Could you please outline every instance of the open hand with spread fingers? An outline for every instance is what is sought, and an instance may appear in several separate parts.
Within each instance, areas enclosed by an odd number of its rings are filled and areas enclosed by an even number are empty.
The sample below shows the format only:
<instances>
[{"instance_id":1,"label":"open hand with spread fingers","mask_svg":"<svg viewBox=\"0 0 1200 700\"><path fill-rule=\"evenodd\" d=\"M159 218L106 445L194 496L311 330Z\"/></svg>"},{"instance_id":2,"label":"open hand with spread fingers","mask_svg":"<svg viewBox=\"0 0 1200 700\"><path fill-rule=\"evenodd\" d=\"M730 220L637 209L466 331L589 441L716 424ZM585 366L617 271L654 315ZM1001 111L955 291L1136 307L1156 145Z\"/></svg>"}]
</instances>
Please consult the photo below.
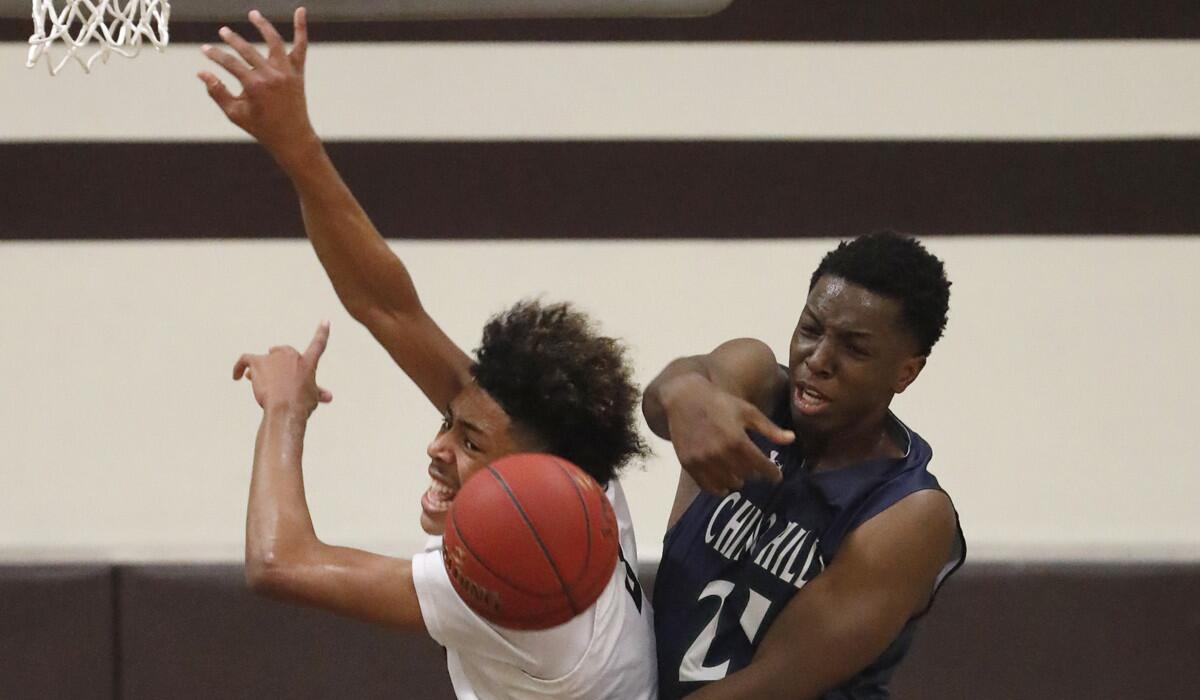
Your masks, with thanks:
<instances>
[{"instance_id":1,"label":"open hand with spread fingers","mask_svg":"<svg viewBox=\"0 0 1200 700\"><path fill-rule=\"evenodd\" d=\"M319 404L332 401L332 393L318 386L315 379L316 368L328 342L330 327L329 322L321 322L308 348L302 353L290 346L274 346L265 354L244 354L237 361L233 369L233 380L240 380L243 376L251 381L255 400L267 411L278 410L296 411L307 417Z\"/></svg>"},{"instance_id":2,"label":"open hand with spread fingers","mask_svg":"<svg viewBox=\"0 0 1200 700\"><path fill-rule=\"evenodd\" d=\"M206 57L223 68L241 84L242 94L235 96L213 73L202 71L196 74L205 84L212 99L232 122L256 138L281 162L318 140L308 117L304 81L304 72L307 48L306 10L302 7L295 10L293 46L289 52L277 29L257 10L250 11L249 18L266 42L266 55L229 27L222 27L219 32L222 39L237 55L205 43L200 49Z\"/></svg>"}]
</instances>

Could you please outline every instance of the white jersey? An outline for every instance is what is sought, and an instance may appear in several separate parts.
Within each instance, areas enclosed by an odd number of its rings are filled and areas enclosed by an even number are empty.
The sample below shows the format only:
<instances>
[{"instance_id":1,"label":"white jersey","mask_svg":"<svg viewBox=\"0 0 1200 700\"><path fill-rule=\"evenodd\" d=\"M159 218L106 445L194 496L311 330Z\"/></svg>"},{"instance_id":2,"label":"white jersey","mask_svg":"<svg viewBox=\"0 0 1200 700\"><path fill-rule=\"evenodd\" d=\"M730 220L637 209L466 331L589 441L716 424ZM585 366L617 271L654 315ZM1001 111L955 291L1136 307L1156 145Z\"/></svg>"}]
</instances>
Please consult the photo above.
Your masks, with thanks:
<instances>
[{"instance_id":1,"label":"white jersey","mask_svg":"<svg viewBox=\"0 0 1200 700\"><path fill-rule=\"evenodd\" d=\"M424 621L431 637L447 649L447 664L458 700L592 699L655 700L657 696L657 675L652 610L636 578L636 546L628 507L619 483L614 479L606 491L617 517L623 562L619 560L609 583L594 605L564 624L546 630L521 631L498 627L478 616L458 596L445 569L440 538L432 538L427 551L413 558L413 577Z\"/></svg>"}]
</instances>

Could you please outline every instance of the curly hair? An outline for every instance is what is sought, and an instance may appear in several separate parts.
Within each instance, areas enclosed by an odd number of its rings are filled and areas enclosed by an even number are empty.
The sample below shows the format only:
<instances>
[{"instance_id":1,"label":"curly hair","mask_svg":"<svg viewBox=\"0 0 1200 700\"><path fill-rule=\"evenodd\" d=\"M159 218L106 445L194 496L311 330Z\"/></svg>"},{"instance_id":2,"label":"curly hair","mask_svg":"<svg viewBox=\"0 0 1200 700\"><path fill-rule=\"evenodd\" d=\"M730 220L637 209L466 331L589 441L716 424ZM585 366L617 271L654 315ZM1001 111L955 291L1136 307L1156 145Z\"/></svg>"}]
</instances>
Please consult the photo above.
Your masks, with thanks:
<instances>
[{"instance_id":1,"label":"curly hair","mask_svg":"<svg viewBox=\"0 0 1200 700\"><path fill-rule=\"evenodd\" d=\"M485 326L472 372L477 384L487 392L519 426L533 432L549 452L573 462L602 484L607 484L632 458L647 455L648 449L637 429L635 419L640 393L632 379L623 346L615 339L598 335L587 317L565 302L546 305L527 299L492 317Z\"/></svg>"},{"instance_id":2,"label":"curly hair","mask_svg":"<svg viewBox=\"0 0 1200 700\"><path fill-rule=\"evenodd\" d=\"M927 356L944 331L947 321L950 285L942 262L915 239L888 230L865 235L839 244L837 248L826 254L811 277L809 291L823 275L833 275L880 295L901 302L903 323L919 344L920 354Z\"/></svg>"}]
</instances>

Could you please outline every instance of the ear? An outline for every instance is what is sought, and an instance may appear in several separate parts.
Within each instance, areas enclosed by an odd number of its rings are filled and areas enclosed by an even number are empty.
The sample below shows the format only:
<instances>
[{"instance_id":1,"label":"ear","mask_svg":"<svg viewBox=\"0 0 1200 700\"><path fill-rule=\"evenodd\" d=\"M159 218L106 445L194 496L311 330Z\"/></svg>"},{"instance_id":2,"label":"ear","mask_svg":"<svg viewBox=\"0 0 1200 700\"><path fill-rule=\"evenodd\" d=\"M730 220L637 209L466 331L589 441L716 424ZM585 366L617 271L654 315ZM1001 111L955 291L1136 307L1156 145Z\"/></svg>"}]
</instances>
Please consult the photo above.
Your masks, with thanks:
<instances>
[{"instance_id":1,"label":"ear","mask_svg":"<svg viewBox=\"0 0 1200 700\"><path fill-rule=\"evenodd\" d=\"M917 377L926 364L926 356L922 355L908 357L903 361L898 370L892 389L895 394L901 394Z\"/></svg>"}]
</instances>

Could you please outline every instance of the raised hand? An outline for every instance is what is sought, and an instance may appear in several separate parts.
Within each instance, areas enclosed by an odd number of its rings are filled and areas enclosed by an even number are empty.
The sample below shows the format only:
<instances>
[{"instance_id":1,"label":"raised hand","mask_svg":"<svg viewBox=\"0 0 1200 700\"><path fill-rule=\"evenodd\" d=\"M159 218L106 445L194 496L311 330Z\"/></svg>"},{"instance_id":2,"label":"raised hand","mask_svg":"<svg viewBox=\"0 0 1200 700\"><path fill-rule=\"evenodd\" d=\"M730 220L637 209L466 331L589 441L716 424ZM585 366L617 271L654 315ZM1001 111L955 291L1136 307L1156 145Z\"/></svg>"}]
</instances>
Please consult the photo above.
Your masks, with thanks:
<instances>
[{"instance_id":1,"label":"raised hand","mask_svg":"<svg viewBox=\"0 0 1200 700\"><path fill-rule=\"evenodd\" d=\"M290 346L274 346L265 354L243 354L237 361L233 369L233 380L240 380L243 376L251 381L255 400L266 410L295 410L307 417L321 403L329 403L333 398L331 392L318 386L315 380L316 368L328 342L330 327L329 322L321 322L308 348L302 353Z\"/></svg>"},{"instance_id":2,"label":"raised hand","mask_svg":"<svg viewBox=\"0 0 1200 700\"><path fill-rule=\"evenodd\" d=\"M258 10L250 11L249 18L266 41L267 51L265 56L252 44L228 27L221 27L220 35L226 44L236 52L236 56L216 47L207 44L201 47L202 54L229 72L241 85L243 92L235 97L214 74L203 70L197 74L207 87L210 96L232 122L253 136L283 163L293 153L317 141L308 116L304 85L304 74L307 46L306 10L302 7L295 10L293 46L289 52L276 28Z\"/></svg>"},{"instance_id":3,"label":"raised hand","mask_svg":"<svg viewBox=\"0 0 1200 700\"><path fill-rule=\"evenodd\" d=\"M681 465L702 489L719 494L738 489L750 478L762 478L776 482L781 478L780 470L749 438L746 431L751 430L778 444L786 444L794 441L794 434L777 426L754 405L714 386L707 380L696 377L683 379L667 413L670 437Z\"/></svg>"}]
</instances>

